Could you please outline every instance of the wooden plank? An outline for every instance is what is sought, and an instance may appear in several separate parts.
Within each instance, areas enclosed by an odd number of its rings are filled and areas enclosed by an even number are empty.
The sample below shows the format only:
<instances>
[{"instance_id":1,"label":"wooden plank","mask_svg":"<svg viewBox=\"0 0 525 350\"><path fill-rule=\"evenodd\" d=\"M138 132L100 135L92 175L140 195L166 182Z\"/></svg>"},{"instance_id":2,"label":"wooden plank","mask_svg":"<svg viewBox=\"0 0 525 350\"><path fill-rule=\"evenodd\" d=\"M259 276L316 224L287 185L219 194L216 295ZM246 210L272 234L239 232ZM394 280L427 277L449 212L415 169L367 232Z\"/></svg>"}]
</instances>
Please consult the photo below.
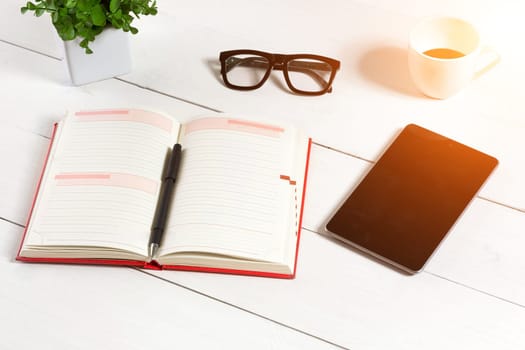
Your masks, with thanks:
<instances>
[{"instance_id":1,"label":"wooden plank","mask_svg":"<svg viewBox=\"0 0 525 350\"><path fill-rule=\"evenodd\" d=\"M71 86L67 81L67 76L63 62L4 43L0 42L0 75L2 79L0 86L0 93L3 97L3 111L0 117L0 121L5 125L10 125L39 134L49 136L51 131L52 124L66 115L68 111L89 109L123 107L156 110L174 116L181 121L185 121L207 112L207 110L128 83L113 79L98 82L79 87Z\"/></svg>"},{"instance_id":2,"label":"wooden plank","mask_svg":"<svg viewBox=\"0 0 525 350\"><path fill-rule=\"evenodd\" d=\"M41 136L9 126L8 127L4 123L0 129L0 158L4 164L0 173L0 186L2 194L0 197L0 217L21 225L25 225L44 162L45 155L49 144L49 140Z\"/></svg>"},{"instance_id":3,"label":"wooden plank","mask_svg":"<svg viewBox=\"0 0 525 350\"><path fill-rule=\"evenodd\" d=\"M63 55L58 39L56 31L52 25L51 18L46 14L38 18L31 13L21 14L20 8L26 4L28 0L17 0L13 1L3 1L0 5L0 41L6 41L41 53L52 57L61 58Z\"/></svg>"},{"instance_id":4,"label":"wooden plank","mask_svg":"<svg viewBox=\"0 0 525 350\"><path fill-rule=\"evenodd\" d=\"M154 272L156 276L161 276L278 321L301 329L349 348L381 349L386 348L423 349L464 348L489 349L494 348L519 349L525 347L525 308L482 293L428 273L423 273L413 276L405 276L309 231L304 231L296 280L286 281L195 273L176 273ZM268 297L269 291L278 298Z\"/></svg>"},{"instance_id":5,"label":"wooden plank","mask_svg":"<svg viewBox=\"0 0 525 350\"><path fill-rule=\"evenodd\" d=\"M457 223L447 238L445 242L428 265L425 270L434 274L498 297L505 299L525 307L525 257L523 253L525 218L525 214L482 200L475 200Z\"/></svg>"},{"instance_id":6,"label":"wooden plank","mask_svg":"<svg viewBox=\"0 0 525 350\"><path fill-rule=\"evenodd\" d=\"M152 277L131 268L74 266L20 263L13 260L23 229L0 220L0 277L0 307L2 311L0 349L20 349L33 348L37 343L41 349L99 349L122 348L135 349L214 348L241 348L266 349L274 347L296 349L312 348L329 349L335 346L261 318L194 292Z\"/></svg>"}]
</instances>

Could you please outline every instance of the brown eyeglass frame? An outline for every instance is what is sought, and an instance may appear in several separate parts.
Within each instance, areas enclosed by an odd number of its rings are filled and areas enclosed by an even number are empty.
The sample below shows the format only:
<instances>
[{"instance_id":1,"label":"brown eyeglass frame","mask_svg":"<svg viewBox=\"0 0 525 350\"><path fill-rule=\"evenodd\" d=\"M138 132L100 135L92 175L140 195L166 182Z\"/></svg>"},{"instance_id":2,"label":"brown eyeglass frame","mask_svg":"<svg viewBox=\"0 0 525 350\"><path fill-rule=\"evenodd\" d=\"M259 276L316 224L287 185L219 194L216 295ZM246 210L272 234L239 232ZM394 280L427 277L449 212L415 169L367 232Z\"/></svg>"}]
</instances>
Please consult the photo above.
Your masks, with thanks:
<instances>
[{"instance_id":1,"label":"brown eyeglass frame","mask_svg":"<svg viewBox=\"0 0 525 350\"><path fill-rule=\"evenodd\" d=\"M221 75L226 86L232 89L241 90L253 90L262 86L270 76L272 70L282 70L288 87L295 93L305 95L321 95L332 91L332 84L336 74L340 67L340 61L328 57L311 54L274 54L261 51L246 49L240 49L220 52L219 57L221 64ZM268 66L264 76L258 84L251 86L241 86L230 83L227 77L228 70L227 60L233 56L242 54L259 56L268 60ZM290 68L303 71L311 75L315 79L327 84L321 91L306 91L298 89L294 87L288 73ZM318 62L294 62L304 64L307 66L294 66L290 67L289 62L298 59L311 59L321 61L329 65L331 70L329 79L326 81L319 75L315 74L311 69L320 69ZM257 61L252 63L256 65Z\"/></svg>"}]
</instances>

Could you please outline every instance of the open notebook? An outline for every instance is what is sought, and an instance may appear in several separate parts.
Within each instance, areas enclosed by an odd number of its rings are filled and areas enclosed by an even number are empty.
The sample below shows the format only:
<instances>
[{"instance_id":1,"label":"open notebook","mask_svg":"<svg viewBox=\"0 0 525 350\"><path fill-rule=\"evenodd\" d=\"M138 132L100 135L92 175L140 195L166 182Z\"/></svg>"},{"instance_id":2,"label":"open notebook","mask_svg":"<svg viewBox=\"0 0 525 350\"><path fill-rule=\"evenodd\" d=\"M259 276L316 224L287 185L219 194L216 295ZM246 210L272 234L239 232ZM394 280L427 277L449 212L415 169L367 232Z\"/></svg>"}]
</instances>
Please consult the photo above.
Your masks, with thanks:
<instances>
[{"instance_id":1,"label":"open notebook","mask_svg":"<svg viewBox=\"0 0 525 350\"><path fill-rule=\"evenodd\" d=\"M289 125L247 121L216 114L183 124L168 116L148 111L120 109L75 112L56 124L46 162L17 259L21 261L128 265L154 268L195 270L289 278L295 275L305 185L311 140ZM157 259L148 263L148 241L157 203L166 156L175 142L182 144L182 157L166 228Z\"/></svg>"}]
</instances>

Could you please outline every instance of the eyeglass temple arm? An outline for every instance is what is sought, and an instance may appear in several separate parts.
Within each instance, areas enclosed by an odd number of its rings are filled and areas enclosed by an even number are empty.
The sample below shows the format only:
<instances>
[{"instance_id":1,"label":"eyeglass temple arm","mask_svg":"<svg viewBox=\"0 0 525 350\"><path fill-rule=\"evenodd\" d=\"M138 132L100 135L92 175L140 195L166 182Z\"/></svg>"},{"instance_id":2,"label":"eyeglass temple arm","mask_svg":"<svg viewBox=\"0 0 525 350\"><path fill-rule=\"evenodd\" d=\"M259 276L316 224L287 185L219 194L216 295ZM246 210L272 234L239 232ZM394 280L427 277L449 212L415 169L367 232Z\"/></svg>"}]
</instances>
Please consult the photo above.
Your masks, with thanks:
<instances>
[{"instance_id":1,"label":"eyeglass temple arm","mask_svg":"<svg viewBox=\"0 0 525 350\"><path fill-rule=\"evenodd\" d=\"M331 71L332 67L326 63L298 61L294 61L288 64L288 70L299 72L309 75L321 85L326 85L328 82L320 75L313 70ZM240 64L257 68L262 68L267 69L268 65L268 61L255 57L241 58L229 57L225 66L228 73L231 69ZM277 64L272 68L275 70L283 70L283 64ZM332 92L332 87L330 86L327 92Z\"/></svg>"}]
</instances>

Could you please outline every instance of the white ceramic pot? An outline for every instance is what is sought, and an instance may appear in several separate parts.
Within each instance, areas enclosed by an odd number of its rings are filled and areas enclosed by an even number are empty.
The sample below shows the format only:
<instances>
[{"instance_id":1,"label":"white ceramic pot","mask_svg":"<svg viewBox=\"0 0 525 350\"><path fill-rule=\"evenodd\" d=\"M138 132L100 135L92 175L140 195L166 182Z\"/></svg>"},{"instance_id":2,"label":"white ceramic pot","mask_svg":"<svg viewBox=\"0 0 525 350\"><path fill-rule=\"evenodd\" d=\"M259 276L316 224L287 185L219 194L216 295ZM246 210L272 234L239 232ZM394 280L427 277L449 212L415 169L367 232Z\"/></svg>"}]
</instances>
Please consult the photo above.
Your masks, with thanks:
<instances>
[{"instance_id":1,"label":"white ceramic pot","mask_svg":"<svg viewBox=\"0 0 525 350\"><path fill-rule=\"evenodd\" d=\"M95 38L95 40L88 45L94 53L90 54L86 54L84 49L79 46L81 39L78 38L70 41L63 41L64 49L64 57L72 84L77 85L81 85L96 81L103 80L131 72L131 57L129 39L130 34L114 28L107 28Z\"/></svg>"}]
</instances>

